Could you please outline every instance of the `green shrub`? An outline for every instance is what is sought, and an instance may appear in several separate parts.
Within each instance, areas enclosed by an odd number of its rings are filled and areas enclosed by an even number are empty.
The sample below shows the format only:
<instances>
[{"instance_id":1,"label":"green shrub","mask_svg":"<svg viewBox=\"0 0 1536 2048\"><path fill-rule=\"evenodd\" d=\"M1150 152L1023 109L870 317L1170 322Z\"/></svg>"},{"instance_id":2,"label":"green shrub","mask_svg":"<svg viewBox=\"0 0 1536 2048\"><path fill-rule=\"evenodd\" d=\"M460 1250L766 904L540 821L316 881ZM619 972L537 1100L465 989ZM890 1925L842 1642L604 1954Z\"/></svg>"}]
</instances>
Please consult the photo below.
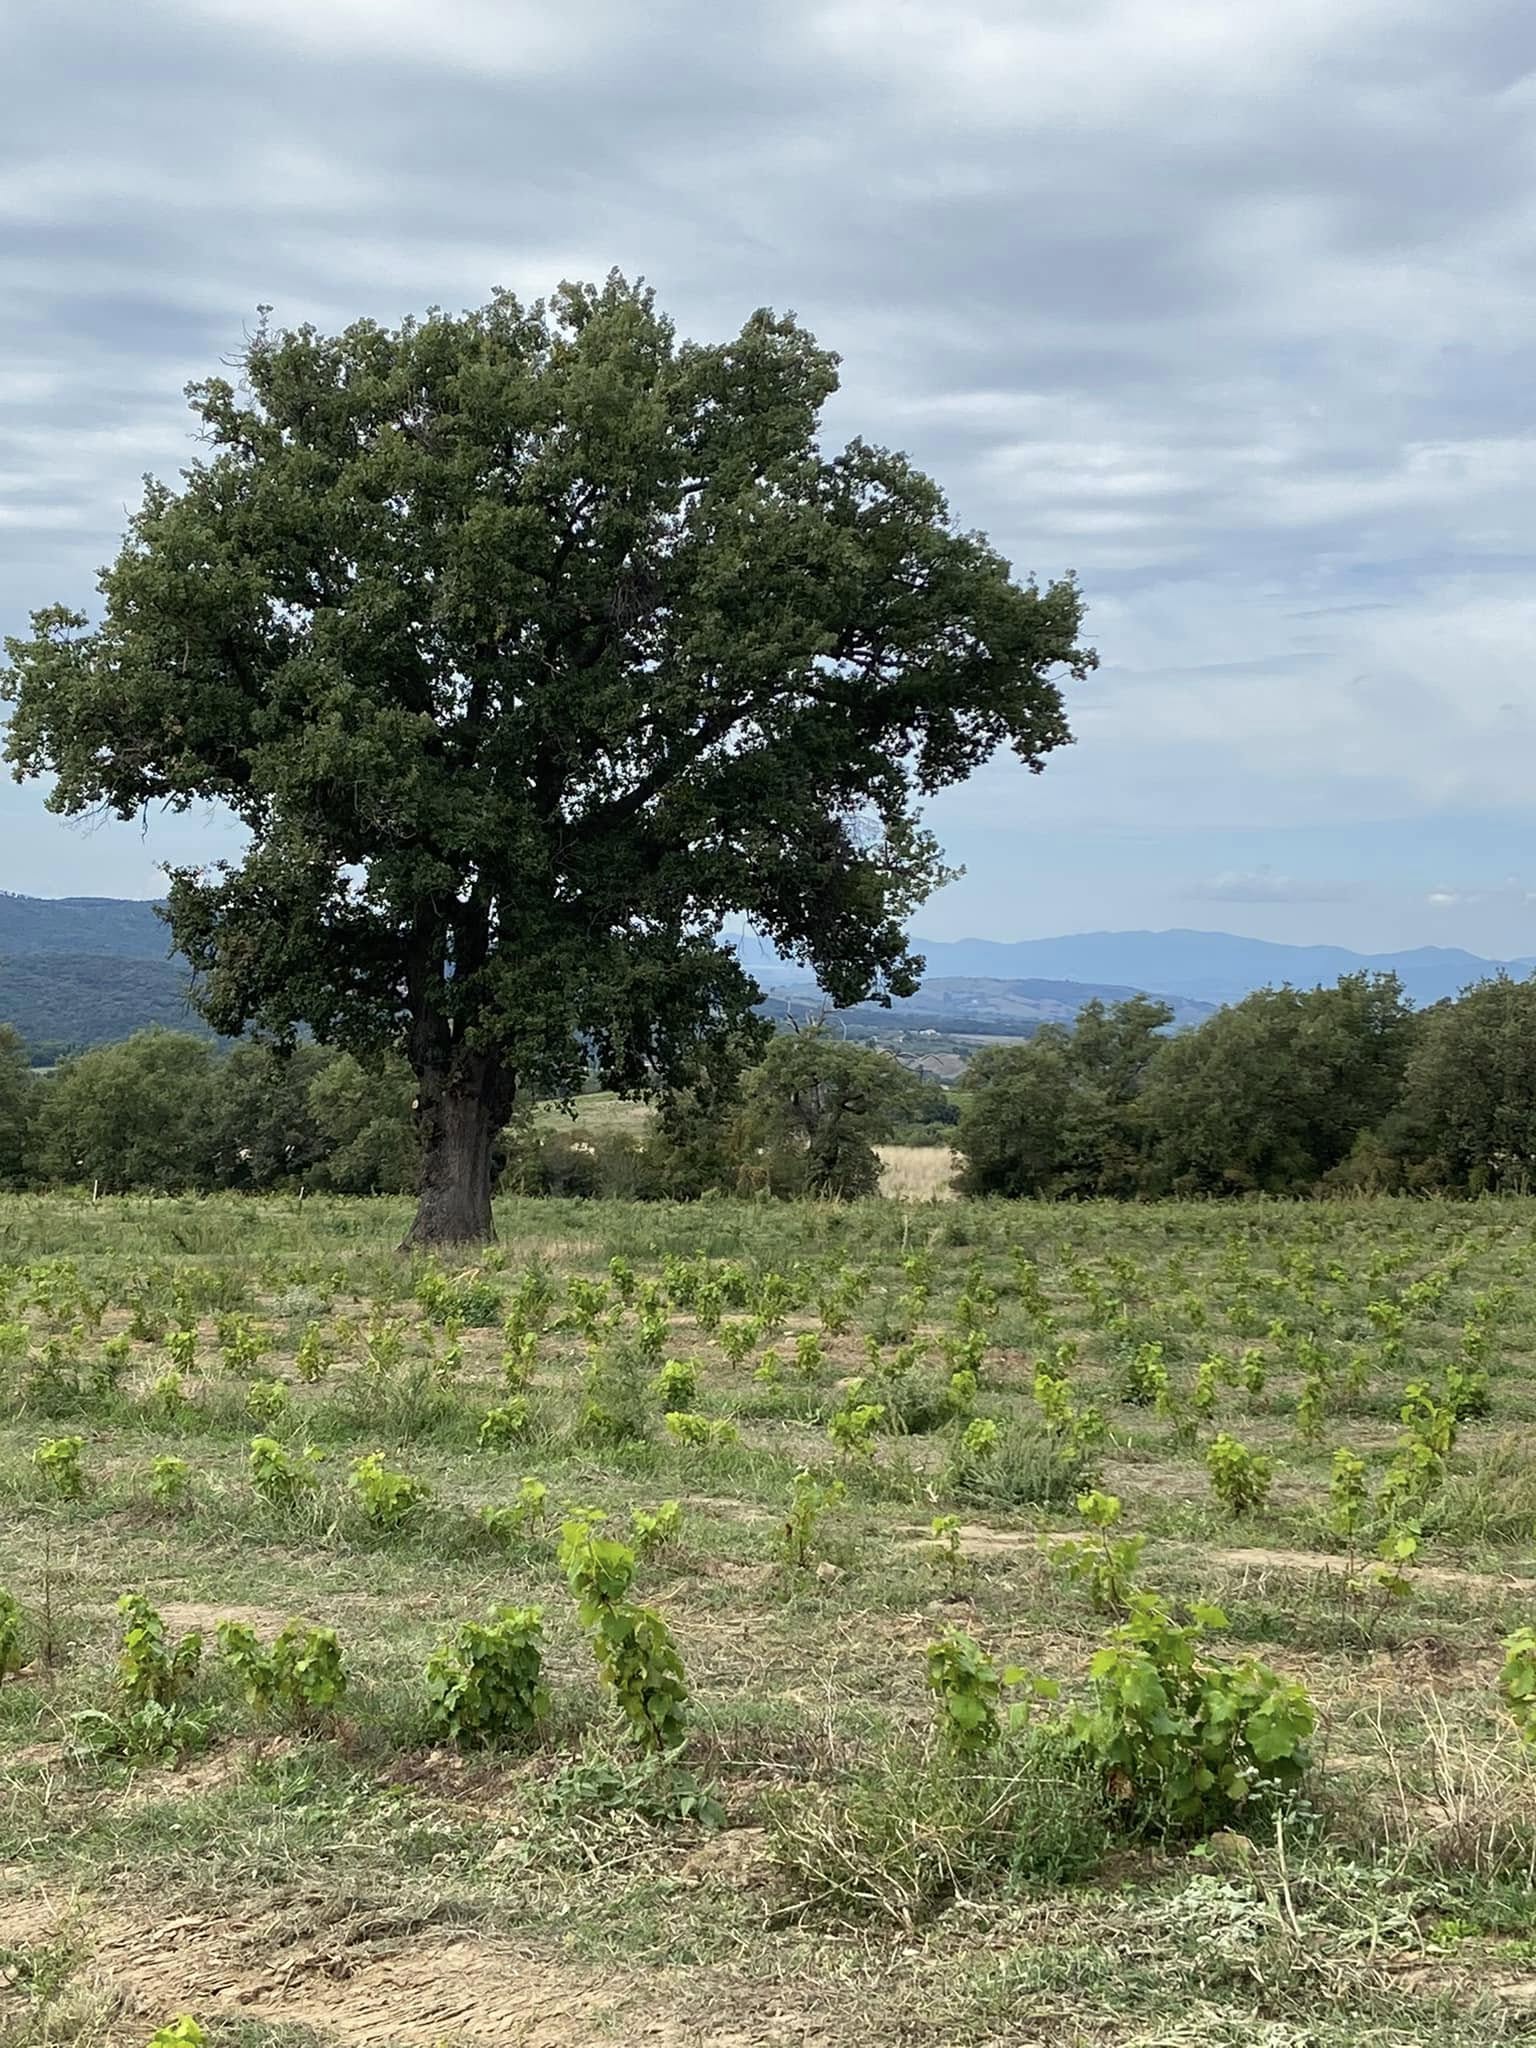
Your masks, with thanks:
<instances>
[{"instance_id":1,"label":"green shrub","mask_svg":"<svg viewBox=\"0 0 1536 2048\"><path fill-rule=\"evenodd\" d=\"M1051 1431L1029 1431L1013 1426L1003 1428L990 1417L972 1419L956 1440L939 1480L942 1490L958 1501L995 1508L1066 1505L1092 1486L1097 1473L1097 1457L1084 1443Z\"/></svg>"},{"instance_id":2,"label":"green shrub","mask_svg":"<svg viewBox=\"0 0 1536 2048\"><path fill-rule=\"evenodd\" d=\"M796 1569L808 1568L816 1555L818 1533L827 1514L844 1503L847 1490L841 1480L828 1483L818 1479L808 1468L801 1468L794 1476L790 1501L779 1535L779 1553L783 1562Z\"/></svg>"},{"instance_id":3,"label":"green shrub","mask_svg":"<svg viewBox=\"0 0 1536 2048\"><path fill-rule=\"evenodd\" d=\"M316 1383L328 1375L333 1361L331 1349L319 1325L311 1322L306 1328L295 1353L295 1371L301 1381L311 1384Z\"/></svg>"},{"instance_id":4,"label":"green shrub","mask_svg":"<svg viewBox=\"0 0 1536 2048\"><path fill-rule=\"evenodd\" d=\"M504 1450L518 1443L527 1435L530 1424L530 1409L526 1398L519 1395L487 1411L480 1424L478 1440L481 1449Z\"/></svg>"},{"instance_id":5,"label":"green shrub","mask_svg":"<svg viewBox=\"0 0 1536 2048\"><path fill-rule=\"evenodd\" d=\"M683 1515L680 1502L675 1499L661 1502L653 1511L636 1507L631 1513L631 1539L637 1556L644 1558L658 1554L679 1541L683 1526Z\"/></svg>"},{"instance_id":6,"label":"green shrub","mask_svg":"<svg viewBox=\"0 0 1536 2048\"><path fill-rule=\"evenodd\" d=\"M349 1478L349 1486L369 1523L377 1529L399 1529L416 1517L431 1497L431 1488L426 1482L412 1475L386 1468L381 1452L372 1452L354 1461Z\"/></svg>"},{"instance_id":7,"label":"green shrub","mask_svg":"<svg viewBox=\"0 0 1536 2048\"><path fill-rule=\"evenodd\" d=\"M176 1416L189 1406L182 1374L172 1369L156 1377L150 1389L146 1405L163 1418L168 1420Z\"/></svg>"},{"instance_id":8,"label":"green shrub","mask_svg":"<svg viewBox=\"0 0 1536 2048\"><path fill-rule=\"evenodd\" d=\"M247 1415L258 1424L274 1425L285 1414L289 1401L288 1391L281 1381L274 1379L254 1381L247 1390L244 1404Z\"/></svg>"},{"instance_id":9,"label":"green shrub","mask_svg":"<svg viewBox=\"0 0 1536 2048\"><path fill-rule=\"evenodd\" d=\"M207 1747L216 1725L212 1711L146 1700L117 1714L88 1709L70 1716L69 1728L71 1749L95 1759L119 1759L141 1764L172 1764L189 1752Z\"/></svg>"},{"instance_id":10,"label":"green shrub","mask_svg":"<svg viewBox=\"0 0 1536 2048\"><path fill-rule=\"evenodd\" d=\"M1239 1516L1258 1510L1267 1500L1273 1477L1273 1463L1268 1457L1250 1451L1223 1431L1207 1448L1206 1462L1213 1490L1230 1515Z\"/></svg>"},{"instance_id":11,"label":"green shrub","mask_svg":"<svg viewBox=\"0 0 1536 2048\"><path fill-rule=\"evenodd\" d=\"M1457 1423L1487 1419L1492 1413L1492 1400L1487 1372L1451 1364L1445 1371L1446 1400Z\"/></svg>"},{"instance_id":12,"label":"green shrub","mask_svg":"<svg viewBox=\"0 0 1536 2048\"><path fill-rule=\"evenodd\" d=\"M110 1396L117 1388L119 1381L131 1358L132 1348L130 1340L125 1334L117 1334L102 1341L91 1367L91 1389L97 1396Z\"/></svg>"},{"instance_id":13,"label":"green shrub","mask_svg":"<svg viewBox=\"0 0 1536 2048\"><path fill-rule=\"evenodd\" d=\"M300 1718L335 1709L345 1695L347 1680L339 1642L334 1630L293 1620L286 1624L267 1649L249 1625L228 1619L218 1624L217 1633L221 1656L236 1677L249 1704L263 1714L276 1710Z\"/></svg>"},{"instance_id":14,"label":"green shrub","mask_svg":"<svg viewBox=\"0 0 1536 2048\"><path fill-rule=\"evenodd\" d=\"M459 1743L501 1746L525 1740L548 1714L551 1699L542 1681L543 1610L539 1606L505 1606L496 1610L487 1622L462 1624L452 1641L433 1652L426 1669L427 1721L433 1735Z\"/></svg>"},{"instance_id":15,"label":"green shrub","mask_svg":"<svg viewBox=\"0 0 1536 2048\"><path fill-rule=\"evenodd\" d=\"M679 1444L692 1448L719 1448L740 1442L739 1430L734 1422L724 1418L712 1419L699 1414L684 1412L666 1414L665 1427L668 1435Z\"/></svg>"},{"instance_id":16,"label":"green shrub","mask_svg":"<svg viewBox=\"0 0 1536 2048\"><path fill-rule=\"evenodd\" d=\"M598 1536L596 1518L577 1518L563 1525L560 1558L584 1625L593 1631L594 1649L601 1674L634 1732L649 1747L671 1751L684 1740L688 1692L683 1665L664 1620L652 1610L630 1604L625 1598L635 1570L635 1554L627 1545Z\"/></svg>"},{"instance_id":17,"label":"green shrub","mask_svg":"<svg viewBox=\"0 0 1536 2048\"><path fill-rule=\"evenodd\" d=\"M505 1539L526 1539L540 1532L547 1522L549 1490L546 1483L534 1477L525 1477L520 1483L516 1498L512 1503L484 1506L478 1512L478 1521L490 1532Z\"/></svg>"},{"instance_id":18,"label":"green shrub","mask_svg":"<svg viewBox=\"0 0 1536 2048\"><path fill-rule=\"evenodd\" d=\"M757 1346L764 1334L763 1322L758 1316L721 1321L716 1331L716 1341L728 1362L734 1366L740 1366Z\"/></svg>"},{"instance_id":19,"label":"green shrub","mask_svg":"<svg viewBox=\"0 0 1536 2048\"><path fill-rule=\"evenodd\" d=\"M189 1631L173 1648L162 1618L142 1593L123 1593L116 1606L124 1624L118 1662L118 1685L131 1707L150 1703L163 1709L175 1706L200 1669L203 1643L200 1631Z\"/></svg>"},{"instance_id":20,"label":"green shrub","mask_svg":"<svg viewBox=\"0 0 1536 2048\"><path fill-rule=\"evenodd\" d=\"M651 1383L651 1390L660 1400L663 1410L668 1413L681 1412L691 1409L698 1391L698 1370L696 1362L691 1360L671 1359L665 1362Z\"/></svg>"},{"instance_id":21,"label":"green shrub","mask_svg":"<svg viewBox=\"0 0 1536 2048\"><path fill-rule=\"evenodd\" d=\"M575 1433L584 1442L605 1447L643 1440L650 1434L651 1421L644 1397L645 1360L633 1347L621 1343L593 1344L583 1379L583 1393Z\"/></svg>"},{"instance_id":22,"label":"green shrub","mask_svg":"<svg viewBox=\"0 0 1536 2048\"><path fill-rule=\"evenodd\" d=\"M1026 1675L1020 1670L1010 1668L1000 1672L969 1635L952 1628L926 1650L927 1680L939 1704L941 1740L958 1756L971 1756L993 1749L1003 1729L998 1710L1004 1688L1016 1684Z\"/></svg>"},{"instance_id":23,"label":"green shrub","mask_svg":"<svg viewBox=\"0 0 1536 2048\"><path fill-rule=\"evenodd\" d=\"M1504 1659L1498 1683L1499 1693L1514 1722L1522 1741L1529 1749L1536 1750L1536 1630L1528 1627L1514 1632L1503 1643Z\"/></svg>"},{"instance_id":24,"label":"green shrub","mask_svg":"<svg viewBox=\"0 0 1536 2048\"><path fill-rule=\"evenodd\" d=\"M1169 1392L1169 1381L1162 1343L1148 1342L1127 1353L1122 1360L1119 1385L1120 1398L1129 1405L1153 1406Z\"/></svg>"},{"instance_id":25,"label":"green shrub","mask_svg":"<svg viewBox=\"0 0 1536 2048\"><path fill-rule=\"evenodd\" d=\"M1146 1539L1136 1535L1115 1538L1111 1533L1122 1513L1119 1498L1093 1490L1077 1497L1077 1511L1093 1534L1077 1538L1041 1539L1046 1556L1074 1583L1084 1587L1096 1612L1125 1613L1135 1589L1135 1581Z\"/></svg>"},{"instance_id":26,"label":"green shrub","mask_svg":"<svg viewBox=\"0 0 1536 2048\"><path fill-rule=\"evenodd\" d=\"M223 1363L231 1374L245 1375L253 1371L270 1347L270 1340L267 1332L237 1316L223 1316L218 1319L217 1332ZM181 1368L191 1363L190 1349L185 1359L177 1355L173 1344L167 1347L171 1350L173 1364Z\"/></svg>"},{"instance_id":27,"label":"green shrub","mask_svg":"<svg viewBox=\"0 0 1536 2048\"><path fill-rule=\"evenodd\" d=\"M868 1384L865 1379L856 1379L849 1384L842 1403L829 1419L827 1433L831 1441L846 1461L869 1459L872 1454L875 1434L885 1420L887 1411L884 1404L865 1401L862 1396Z\"/></svg>"},{"instance_id":28,"label":"green shrub","mask_svg":"<svg viewBox=\"0 0 1536 2048\"><path fill-rule=\"evenodd\" d=\"M501 1288L484 1274L466 1272L451 1278L430 1267L421 1277L415 1290L415 1298L428 1322L442 1325L455 1320L464 1328L492 1327L501 1320L505 1309L505 1297Z\"/></svg>"},{"instance_id":29,"label":"green shrub","mask_svg":"<svg viewBox=\"0 0 1536 2048\"><path fill-rule=\"evenodd\" d=\"M815 1331L801 1331L795 1336L795 1367L798 1374L803 1380L812 1381L819 1377L826 1365L825 1348L821 1334Z\"/></svg>"},{"instance_id":30,"label":"green shrub","mask_svg":"<svg viewBox=\"0 0 1536 2048\"><path fill-rule=\"evenodd\" d=\"M86 1481L81 1462L84 1439L76 1434L43 1441L33 1452L33 1461L41 1475L56 1495L61 1499L78 1500L83 1497Z\"/></svg>"},{"instance_id":31,"label":"green shrub","mask_svg":"<svg viewBox=\"0 0 1536 2048\"><path fill-rule=\"evenodd\" d=\"M183 2015L157 2028L146 2048L208 2048L208 2035L191 2015Z\"/></svg>"},{"instance_id":32,"label":"green shrub","mask_svg":"<svg viewBox=\"0 0 1536 2048\"><path fill-rule=\"evenodd\" d=\"M152 1464L149 1482L149 1491L156 1504L163 1507L180 1507L190 1498L192 1481L191 1468L185 1459L172 1455L163 1455L155 1458Z\"/></svg>"},{"instance_id":33,"label":"green shrub","mask_svg":"<svg viewBox=\"0 0 1536 2048\"><path fill-rule=\"evenodd\" d=\"M267 1435L250 1439L247 1468L253 1489L267 1505L290 1511L315 1484L315 1466L320 1462L321 1453L309 1446L297 1459L279 1442Z\"/></svg>"},{"instance_id":34,"label":"green shrub","mask_svg":"<svg viewBox=\"0 0 1536 2048\"><path fill-rule=\"evenodd\" d=\"M25 1629L22 1609L15 1597L8 1589L0 1588L0 1684L7 1677L21 1670L25 1663Z\"/></svg>"},{"instance_id":35,"label":"green shrub","mask_svg":"<svg viewBox=\"0 0 1536 2048\"><path fill-rule=\"evenodd\" d=\"M1369 1507L1365 1462L1345 1445L1335 1449L1330 1476L1328 1524L1331 1533L1353 1546L1364 1524Z\"/></svg>"},{"instance_id":36,"label":"green shrub","mask_svg":"<svg viewBox=\"0 0 1536 2048\"><path fill-rule=\"evenodd\" d=\"M1304 1775L1316 1715L1303 1688L1253 1659L1226 1666L1201 1659L1198 1648L1204 1628L1227 1625L1221 1610L1198 1606L1191 1625L1177 1625L1154 1595L1134 1595L1131 1614L1089 1664L1095 1704L1071 1711L1063 1725L1071 1747L1101 1772L1107 1791L1128 1822L1139 1829L1203 1833L1240 1819L1260 1787L1292 1790Z\"/></svg>"}]
</instances>

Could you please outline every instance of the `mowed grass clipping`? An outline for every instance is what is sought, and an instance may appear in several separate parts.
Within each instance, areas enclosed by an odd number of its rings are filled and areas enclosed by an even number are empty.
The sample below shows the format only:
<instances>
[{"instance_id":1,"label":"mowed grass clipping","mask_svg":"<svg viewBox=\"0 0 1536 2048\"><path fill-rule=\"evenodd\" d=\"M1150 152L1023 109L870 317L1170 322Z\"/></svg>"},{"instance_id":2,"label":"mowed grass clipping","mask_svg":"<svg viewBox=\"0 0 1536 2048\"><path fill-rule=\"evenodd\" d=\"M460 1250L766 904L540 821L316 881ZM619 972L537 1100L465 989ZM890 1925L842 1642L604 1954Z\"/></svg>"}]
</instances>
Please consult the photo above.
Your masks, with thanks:
<instances>
[{"instance_id":1,"label":"mowed grass clipping","mask_svg":"<svg viewBox=\"0 0 1536 2048\"><path fill-rule=\"evenodd\" d=\"M0 1200L0 1589L0 1856L0 2040L17 2048L144 2041L184 2013L215 2043L768 2043L1481 2044L1536 2036L1536 1782L1505 1674L1505 1641L1536 1620L1536 1207L1526 1202L1035 1206L947 1200L944 1152L888 1160L908 1199L844 1205L503 1202L498 1246L469 1268L400 1259L401 1202ZM1316 1716L1296 1782L1243 1788L1216 1828L1160 1809L1147 1779L1064 1742L1141 1590L1210 1671L1268 1667ZM663 1623L686 1692L664 1742L648 1742L593 1640L640 1612ZM486 1742L480 1694L443 1715L445 1678L509 1609L504 1666L529 1726ZM604 1604L561 1532L633 1552L633 1579ZM984 1723L973 1745L929 1681L943 1641ZM161 1634L124 1650L123 1594L141 1595Z\"/></svg>"}]
</instances>

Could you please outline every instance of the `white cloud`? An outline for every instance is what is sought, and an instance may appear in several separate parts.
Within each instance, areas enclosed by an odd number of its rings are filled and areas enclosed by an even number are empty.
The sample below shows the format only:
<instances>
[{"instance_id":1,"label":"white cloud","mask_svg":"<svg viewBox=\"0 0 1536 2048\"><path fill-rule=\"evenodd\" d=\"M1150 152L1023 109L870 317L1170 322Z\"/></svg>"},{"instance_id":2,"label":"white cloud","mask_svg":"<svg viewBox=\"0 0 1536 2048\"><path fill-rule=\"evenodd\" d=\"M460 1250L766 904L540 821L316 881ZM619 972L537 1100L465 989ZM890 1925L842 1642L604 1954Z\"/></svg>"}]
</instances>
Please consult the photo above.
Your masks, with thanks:
<instances>
[{"instance_id":1,"label":"white cloud","mask_svg":"<svg viewBox=\"0 0 1536 2048\"><path fill-rule=\"evenodd\" d=\"M1073 699L1079 744L1036 783L1000 763L948 809L992 827L990 885L1005 929L1011 856L1029 836L1242 829L1532 810L1529 535L1536 521L1530 298L1536 275L1536 20L1525 0L1192 0L1161 10L1128 0L773 0L624 7L607 0L153 0L141 9L59 0L8 29L12 94L0 147L0 483L6 522L0 629L54 596L82 602L145 468L172 474L188 452L179 386L235 352L256 302L321 322L478 302L499 282L534 296L564 274L647 272L685 331L719 332L763 301L794 306L845 359L830 429L908 446L1023 570L1080 569L1105 667ZM1303 861L1266 871L1224 851L1183 861L1168 907L1203 872L1215 900L1305 911ZM1453 858L1440 910L1517 904ZM1429 876L1417 870L1401 891L1426 918Z\"/></svg>"},{"instance_id":2,"label":"white cloud","mask_svg":"<svg viewBox=\"0 0 1536 2048\"><path fill-rule=\"evenodd\" d=\"M1351 884L1324 880L1301 880L1265 868L1251 871L1226 871L1194 885L1188 893L1199 900L1247 904L1335 903L1347 900L1356 892Z\"/></svg>"}]
</instances>

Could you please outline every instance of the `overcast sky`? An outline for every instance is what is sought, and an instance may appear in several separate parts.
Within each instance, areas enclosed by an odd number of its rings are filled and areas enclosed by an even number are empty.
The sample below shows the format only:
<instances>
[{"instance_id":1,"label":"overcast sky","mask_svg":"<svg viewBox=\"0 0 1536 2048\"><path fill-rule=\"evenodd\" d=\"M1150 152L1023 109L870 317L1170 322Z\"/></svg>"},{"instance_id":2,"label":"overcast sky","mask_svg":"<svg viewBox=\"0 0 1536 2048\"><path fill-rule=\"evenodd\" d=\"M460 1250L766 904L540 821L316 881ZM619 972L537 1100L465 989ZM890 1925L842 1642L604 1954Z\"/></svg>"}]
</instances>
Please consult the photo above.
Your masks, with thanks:
<instances>
[{"instance_id":1,"label":"overcast sky","mask_svg":"<svg viewBox=\"0 0 1536 2048\"><path fill-rule=\"evenodd\" d=\"M1504 0L649 0L11 0L0 19L0 628L59 598L87 606L145 471L173 472L189 448L181 386L235 352L259 302L283 324L478 304L500 283L535 296L563 277L643 272L685 332L715 339L761 303L793 310L845 359L827 430L902 445L943 481L960 521L985 528L1022 572L1079 571L1103 668L1072 696L1078 744L1037 780L1000 763L934 807L933 823L967 873L917 920L935 938L1186 924L1375 949L1438 941L1500 956L1536 954L1536 433L1536 6ZM213 857L229 843L211 818L87 830L46 817L37 791L0 786L0 887L43 893L155 894L158 860Z\"/></svg>"}]
</instances>

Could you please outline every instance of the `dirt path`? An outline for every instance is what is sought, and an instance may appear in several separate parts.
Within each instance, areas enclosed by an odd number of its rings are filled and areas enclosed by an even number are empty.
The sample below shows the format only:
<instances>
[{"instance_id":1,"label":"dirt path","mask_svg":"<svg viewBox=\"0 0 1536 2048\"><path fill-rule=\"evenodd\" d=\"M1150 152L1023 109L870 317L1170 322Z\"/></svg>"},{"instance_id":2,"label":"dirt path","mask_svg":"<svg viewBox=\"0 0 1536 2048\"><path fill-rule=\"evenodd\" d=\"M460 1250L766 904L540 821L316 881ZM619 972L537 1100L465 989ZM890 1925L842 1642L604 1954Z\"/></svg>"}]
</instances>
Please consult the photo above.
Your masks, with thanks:
<instances>
[{"instance_id":1,"label":"dirt path","mask_svg":"<svg viewBox=\"0 0 1536 2048\"><path fill-rule=\"evenodd\" d=\"M1249 1571L1276 1570L1319 1573L1344 1573L1348 1561L1339 1554L1263 1548L1198 1548L1198 1554L1203 1560L1229 1569ZM1465 1588L1504 1593L1523 1590L1536 1590L1536 1581L1518 1574L1485 1574L1444 1567L1415 1565L1409 1568L1410 1581L1424 1585Z\"/></svg>"},{"instance_id":2,"label":"dirt path","mask_svg":"<svg viewBox=\"0 0 1536 2048\"><path fill-rule=\"evenodd\" d=\"M611 2048L619 2040L672 2048L831 2048L836 2037L816 2022L768 2009L725 1984L712 2011L691 1983L689 2007L703 2007L709 2017L688 2017L668 1981L584 1970L512 1940L403 1907L300 1897L218 1916L191 1912L155 1923L58 1898L0 1898L0 1924L10 1945L38 1947L63 1936L84 1952L79 1976L137 2026L151 2030L181 2012L308 2026L343 2048L432 2048L437 2041L492 2042L518 2048Z\"/></svg>"}]
</instances>

